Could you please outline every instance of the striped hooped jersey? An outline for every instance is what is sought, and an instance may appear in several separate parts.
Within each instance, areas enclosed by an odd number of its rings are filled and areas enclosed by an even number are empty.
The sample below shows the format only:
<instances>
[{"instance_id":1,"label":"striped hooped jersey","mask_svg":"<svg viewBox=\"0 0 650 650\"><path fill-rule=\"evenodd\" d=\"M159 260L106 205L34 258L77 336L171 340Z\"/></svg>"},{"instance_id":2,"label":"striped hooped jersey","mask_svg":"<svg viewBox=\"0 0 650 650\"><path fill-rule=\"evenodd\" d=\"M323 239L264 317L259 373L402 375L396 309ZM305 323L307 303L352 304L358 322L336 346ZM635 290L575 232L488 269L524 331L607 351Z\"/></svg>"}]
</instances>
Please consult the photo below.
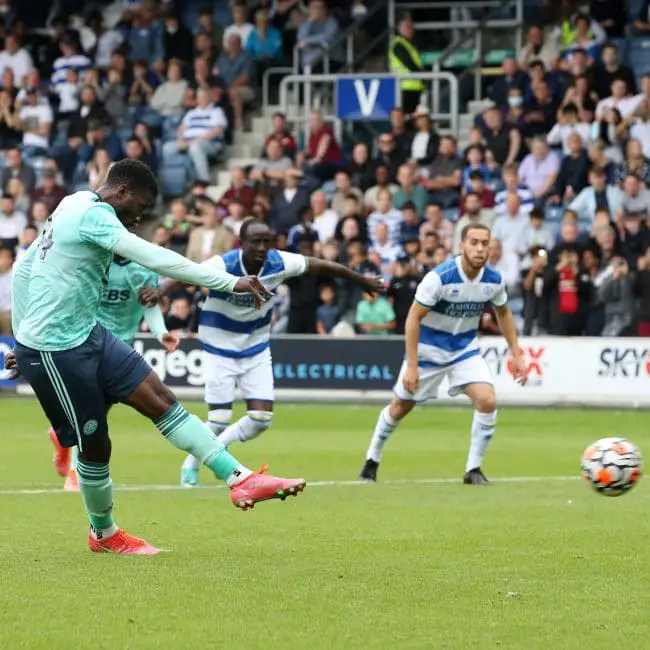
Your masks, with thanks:
<instances>
[{"instance_id":1,"label":"striped hooped jersey","mask_svg":"<svg viewBox=\"0 0 650 650\"><path fill-rule=\"evenodd\" d=\"M436 267L426 275L418 287L415 298L418 303L430 310L421 322L418 350L419 366L432 368L448 366L472 356L480 354L477 337L480 320L487 302L499 307L506 305L507 297L504 281L500 272L486 265L474 280L469 280L462 269L460 255Z\"/></svg>"},{"instance_id":2,"label":"striped hooped jersey","mask_svg":"<svg viewBox=\"0 0 650 650\"><path fill-rule=\"evenodd\" d=\"M251 294L233 294L220 291L210 290L199 318L199 339L204 350L215 355L233 358L243 358L252 356L265 350L270 344L270 334L274 300L269 298L257 311ZM258 276L263 284L272 292L288 278L304 274L308 268L307 259L301 255L271 250ZM204 264L240 277L248 275L244 266L241 249L236 249L225 254L210 258Z\"/></svg>"}]
</instances>

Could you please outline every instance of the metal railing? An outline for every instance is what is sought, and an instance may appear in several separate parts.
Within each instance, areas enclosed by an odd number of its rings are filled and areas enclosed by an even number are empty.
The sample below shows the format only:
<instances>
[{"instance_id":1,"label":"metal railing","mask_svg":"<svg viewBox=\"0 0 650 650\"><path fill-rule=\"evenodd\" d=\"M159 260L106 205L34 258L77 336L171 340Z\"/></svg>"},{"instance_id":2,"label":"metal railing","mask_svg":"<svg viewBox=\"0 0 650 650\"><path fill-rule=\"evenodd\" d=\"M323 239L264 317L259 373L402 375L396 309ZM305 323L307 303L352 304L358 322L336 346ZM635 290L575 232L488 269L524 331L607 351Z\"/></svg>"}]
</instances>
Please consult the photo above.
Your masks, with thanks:
<instances>
[{"instance_id":1,"label":"metal railing","mask_svg":"<svg viewBox=\"0 0 650 650\"><path fill-rule=\"evenodd\" d=\"M338 80L353 79L396 79L396 89L395 106L401 106L401 93L400 82L401 78L389 73L367 74L310 74L288 75L281 81L279 86L280 104L283 110L287 111L289 105L289 91L293 90L296 96L302 95L301 101L294 100L293 104L298 106L298 114L292 114L288 116L291 121L301 126L305 137L309 138L309 114L313 107L314 84L331 84L335 86ZM433 72L413 73L403 79L418 80L426 82L437 82L446 81L449 85L449 112L443 112L435 109L430 115L431 120L435 122L449 122L449 131L454 137L458 137L459 127L459 109L458 82L457 77L450 72ZM334 116L324 116L326 120L333 119L337 138L341 141L342 129L341 120ZM300 93L300 86L304 86L304 92Z\"/></svg>"},{"instance_id":2,"label":"metal railing","mask_svg":"<svg viewBox=\"0 0 650 650\"><path fill-rule=\"evenodd\" d=\"M329 74L331 67L330 50L345 43L345 61L340 72L352 72L356 62L363 59L380 41L387 34L394 34L395 22L394 0L376 0L364 15L358 17L330 43L321 44L322 52L311 64L312 69L322 62L324 74ZM354 38L364 26L380 12L387 12L387 29L382 33L374 36L370 43L366 45L363 52L355 55ZM263 107L268 105L270 77L292 74L297 75L301 73L300 56L301 51L298 45L294 46L292 66L274 67L265 71L262 80L262 97Z\"/></svg>"}]
</instances>

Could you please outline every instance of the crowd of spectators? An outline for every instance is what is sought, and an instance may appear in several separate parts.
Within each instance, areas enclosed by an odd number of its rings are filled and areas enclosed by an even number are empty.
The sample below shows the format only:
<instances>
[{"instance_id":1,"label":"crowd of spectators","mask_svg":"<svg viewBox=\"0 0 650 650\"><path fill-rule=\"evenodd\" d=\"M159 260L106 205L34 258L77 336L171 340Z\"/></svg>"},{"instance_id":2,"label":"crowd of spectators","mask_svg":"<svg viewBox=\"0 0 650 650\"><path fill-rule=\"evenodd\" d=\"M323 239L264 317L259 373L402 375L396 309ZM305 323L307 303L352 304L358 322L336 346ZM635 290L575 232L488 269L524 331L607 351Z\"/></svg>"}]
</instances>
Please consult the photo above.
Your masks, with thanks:
<instances>
[{"instance_id":1,"label":"crowd of spectators","mask_svg":"<svg viewBox=\"0 0 650 650\"><path fill-rule=\"evenodd\" d=\"M309 276L294 279L278 291L274 321L275 332L327 334L339 330L378 335L403 332L405 318L421 276L456 253L464 225L483 222L494 230L489 261L503 273L521 331L526 334L579 335L645 335L650 327L650 74L637 79L608 38L618 35L608 18L573 12L573 3L563 0L564 12L556 25L529 28L526 43L517 56L503 59L503 73L486 92L493 105L478 116L462 149L454 137L439 132L423 104L408 115L397 106L390 115L390 126L372 142L361 141L345 148L319 110L310 112L309 137L303 143L282 113L275 114L257 163L232 171L230 188L217 200L209 196L213 161L224 155L233 132L246 127L246 110L259 93L260 73L290 57L297 43L302 65L311 65L311 58L344 22L366 10L363 2L341 3L282 1L233 2L231 24L218 26L211 10L200 10L193 31L183 23L172 4L132 1L113 25L93 11L82 22L57 17L42 48L28 48L29 36L19 22L5 32L0 61L0 148L6 152L0 179L0 240L18 256L27 248L67 190L97 186L114 160L125 155L145 160L154 170L168 157L187 155L195 179L186 195L174 198L151 229L152 240L198 262L236 247L242 222L251 217L263 218L277 234L277 248L338 261L362 273L379 273L386 279L387 295L372 298L348 282L321 282ZM193 332L204 293L197 291L165 298L169 328ZM7 271L0 254L0 332ZM484 334L495 333L496 323L489 312L483 318Z\"/></svg>"}]
</instances>

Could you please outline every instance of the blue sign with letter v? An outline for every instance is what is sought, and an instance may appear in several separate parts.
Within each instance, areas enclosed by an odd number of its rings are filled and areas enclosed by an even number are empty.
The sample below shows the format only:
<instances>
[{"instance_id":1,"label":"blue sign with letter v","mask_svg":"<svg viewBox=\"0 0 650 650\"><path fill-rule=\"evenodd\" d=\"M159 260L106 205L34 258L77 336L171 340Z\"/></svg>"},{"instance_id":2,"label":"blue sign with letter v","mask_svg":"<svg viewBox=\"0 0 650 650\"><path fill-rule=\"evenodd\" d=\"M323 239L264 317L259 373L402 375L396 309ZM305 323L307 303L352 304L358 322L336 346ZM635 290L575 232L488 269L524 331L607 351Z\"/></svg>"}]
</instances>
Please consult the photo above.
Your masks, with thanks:
<instances>
[{"instance_id":1,"label":"blue sign with letter v","mask_svg":"<svg viewBox=\"0 0 650 650\"><path fill-rule=\"evenodd\" d=\"M390 114L396 103L396 78L385 77L387 78L366 76L367 77L345 78L336 79L336 115L339 120L385 120L389 118Z\"/></svg>"}]
</instances>

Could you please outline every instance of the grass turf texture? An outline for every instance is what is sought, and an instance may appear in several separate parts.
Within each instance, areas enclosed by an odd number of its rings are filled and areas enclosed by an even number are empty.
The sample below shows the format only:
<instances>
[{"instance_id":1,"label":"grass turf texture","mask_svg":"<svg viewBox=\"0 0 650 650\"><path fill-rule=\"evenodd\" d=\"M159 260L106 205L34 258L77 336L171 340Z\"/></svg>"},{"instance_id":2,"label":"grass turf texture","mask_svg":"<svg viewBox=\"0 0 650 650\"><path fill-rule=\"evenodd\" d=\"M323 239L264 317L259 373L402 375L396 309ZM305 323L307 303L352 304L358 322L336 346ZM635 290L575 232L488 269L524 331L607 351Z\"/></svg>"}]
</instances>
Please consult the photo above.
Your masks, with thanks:
<instances>
[{"instance_id":1,"label":"grass turf texture","mask_svg":"<svg viewBox=\"0 0 650 650\"><path fill-rule=\"evenodd\" d=\"M0 648L58 649L243 648L333 649L380 648L498 648L502 649L648 647L650 628L647 614L650 481L647 477L629 494L618 499L602 498L577 479L500 482L487 489L453 483L310 486L300 498L260 505L245 515L232 507L225 490L116 491L116 515L119 525L172 552L151 559L90 554L86 546L87 523L78 494L14 494L16 490L62 486L52 467L45 420L34 400L0 399L0 586ZM602 436L621 435L650 451L645 412L502 410L485 469L489 477L569 477L578 475L580 455L587 444ZM311 481L346 481L357 477L378 409L374 407L318 407L278 405L273 430L248 445L233 445L233 452L252 468L267 460L275 474L304 476ZM390 439L379 479L461 478L468 445L470 410L421 409ZM165 443L150 423L122 406L110 414L114 446L113 479L117 485L175 485L182 455ZM216 485L206 470L201 473L203 484ZM193 403L191 409L202 416L203 406Z\"/></svg>"}]
</instances>

